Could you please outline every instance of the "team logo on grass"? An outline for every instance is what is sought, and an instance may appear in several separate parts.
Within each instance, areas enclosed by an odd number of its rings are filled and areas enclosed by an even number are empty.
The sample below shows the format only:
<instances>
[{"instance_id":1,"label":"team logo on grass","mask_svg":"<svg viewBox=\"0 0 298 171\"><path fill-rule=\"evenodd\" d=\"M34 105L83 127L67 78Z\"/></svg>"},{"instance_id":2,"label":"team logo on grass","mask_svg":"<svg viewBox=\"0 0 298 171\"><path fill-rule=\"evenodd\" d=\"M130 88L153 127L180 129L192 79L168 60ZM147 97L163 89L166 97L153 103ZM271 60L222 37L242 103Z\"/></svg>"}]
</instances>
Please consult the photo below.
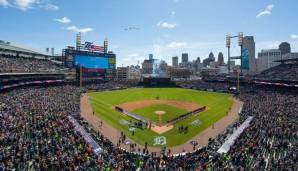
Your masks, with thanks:
<instances>
[{"instance_id":1,"label":"team logo on grass","mask_svg":"<svg viewBox=\"0 0 298 171\"><path fill-rule=\"evenodd\" d=\"M136 128L132 127L131 128L130 126L129 131L131 131L131 132L136 130Z\"/></svg>"},{"instance_id":2,"label":"team logo on grass","mask_svg":"<svg viewBox=\"0 0 298 171\"><path fill-rule=\"evenodd\" d=\"M124 125L129 125L129 121L122 119L120 119L119 122L119 124Z\"/></svg>"},{"instance_id":3,"label":"team logo on grass","mask_svg":"<svg viewBox=\"0 0 298 171\"><path fill-rule=\"evenodd\" d=\"M201 125L201 121L198 119L196 120L195 120L192 122L188 124L195 126L200 126Z\"/></svg>"},{"instance_id":4,"label":"team logo on grass","mask_svg":"<svg viewBox=\"0 0 298 171\"><path fill-rule=\"evenodd\" d=\"M154 140L154 145L153 143L154 147L156 145L165 145L166 143L166 137L162 136L155 136L153 140Z\"/></svg>"}]
</instances>

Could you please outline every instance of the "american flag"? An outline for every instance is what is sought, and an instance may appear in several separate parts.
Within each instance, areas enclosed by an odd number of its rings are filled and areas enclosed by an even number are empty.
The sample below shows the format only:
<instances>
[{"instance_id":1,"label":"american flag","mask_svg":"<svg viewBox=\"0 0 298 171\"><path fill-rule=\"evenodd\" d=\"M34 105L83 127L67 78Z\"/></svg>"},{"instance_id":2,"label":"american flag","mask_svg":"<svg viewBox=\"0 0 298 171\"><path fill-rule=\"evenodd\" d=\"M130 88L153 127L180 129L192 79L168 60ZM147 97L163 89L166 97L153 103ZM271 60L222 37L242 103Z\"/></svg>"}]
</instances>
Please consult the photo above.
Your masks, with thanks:
<instances>
[{"instance_id":1,"label":"american flag","mask_svg":"<svg viewBox=\"0 0 298 171\"><path fill-rule=\"evenodd\" d=\"M102 51L100 52L104 51L104 47L95 45L92 45L90 49L92 51Z\"/></svg>"},{"instance_id":2,"label":"american flag","mask_svg":"<svg viewBox=\"0 0 298 171\"><path fill-rule=\"evenodd\" d=\"M93 45L93 43L89 42L85 42L84 46L83 44L84 48L85 49L89 51L98 51L103 52L104 51L104 47L102 46Z\"/></svg>"}]
</instances>

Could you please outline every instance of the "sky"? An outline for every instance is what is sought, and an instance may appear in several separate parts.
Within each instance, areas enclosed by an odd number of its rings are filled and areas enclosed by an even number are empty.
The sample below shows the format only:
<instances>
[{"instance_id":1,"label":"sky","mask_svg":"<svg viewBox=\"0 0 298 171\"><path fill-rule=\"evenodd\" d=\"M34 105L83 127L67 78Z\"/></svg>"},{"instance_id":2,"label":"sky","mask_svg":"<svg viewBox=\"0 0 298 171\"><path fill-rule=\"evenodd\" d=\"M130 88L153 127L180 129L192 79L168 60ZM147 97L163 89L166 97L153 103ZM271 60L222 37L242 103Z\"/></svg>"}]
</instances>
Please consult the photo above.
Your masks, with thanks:
<instances>
[{"instance_id":1,"label":"sky","mask_svg":"<svg viewBox=\"0 0 298 171\"><path fill-rule=\"evenodd\" d=\"M93 42L98 45L102 45L105 38L109 39L109 47L117 56L117 66L135 65L142 62L152 52L155 58L163 59L171 65L171 56L178 56L181 62L181 53L189 53L189 61L198 58L205 59L211 51L217 56L219 52L223 52L227 61L227 50L225 46L225 34L235 35L242 31L245 36L254 36L256 44L256 53L262 49L277 48L280 42L286 41L291 44L292 51L298 51L298 21L297 0L0 0L0 39L14 43L31 47L43 52L48 47L54 47L56 53L60 53L67 46L75 46L75 36L77 32L82 32L82 41ZM232 42L231 56L239 55L240 51L235 38Z\"/></svg>"}]
</instances>

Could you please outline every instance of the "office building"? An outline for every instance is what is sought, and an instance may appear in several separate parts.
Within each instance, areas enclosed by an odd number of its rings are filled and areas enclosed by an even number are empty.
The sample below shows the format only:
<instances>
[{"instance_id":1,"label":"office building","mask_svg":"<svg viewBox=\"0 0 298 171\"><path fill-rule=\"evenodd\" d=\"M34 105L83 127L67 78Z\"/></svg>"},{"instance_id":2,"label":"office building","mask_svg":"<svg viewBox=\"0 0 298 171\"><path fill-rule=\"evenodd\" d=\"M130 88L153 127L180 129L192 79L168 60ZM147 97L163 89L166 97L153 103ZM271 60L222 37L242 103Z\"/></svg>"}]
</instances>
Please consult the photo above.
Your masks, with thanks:
<instances>
[{"instance_id":1,"label":"office building","mask_svg":"<svg viewBox=\"0 0 298 171\"><path fill-rule=\"evenodd\" d=\"M262 50L260 51L262 52L258 53L257 68L258 72L261 72L265 70L278 65L279 63L274 61L279 60L281 60L281 51L278 49L268 49L266 50Z\"/></svg>"},{"instance_id":2,"label":"office building","mask_svg":"<svg viewBox=\"0 0 298 171\"><path fill-rule=\"evenodd\" d=\"M173 58L172 56L172 66L177 68L178 66L178 56L174 56Z\"/></svg>"},{"instance_id":3,"label":"office building","mask_svg":"<svg viewBox=\"0 0 298 171\"><path fill-rule=\"evenodd\" d=\"M126 81L128 78L128 69L130 68L126 67L117 67L117 73L116 71L117 80L124 81Z\"/></svg>"},{"instance_id":4,"label":"office building","mask_svg":"<svg viewBox=\"0 0 298 171\"><path fill-rule=\"evenodd\" d=\"M188 61L188 53L182 53L182 63L187 63Z\"/></svg>"},{"instance_id":5,"label":"office building","mask_svg":"<svg viewBox=\"0 0 298 171\"><path fill-rule=\"evenodd\" d=\"M128 68L128 80L140 80L141 76L141 70L139 65L133 66L133 65L129 67Z\"/></svg>"},{"instance_id":6,"label":"office building","mask_svg":"<svg viewBox=\"0 0 298 171\"><path fill-rule=\"evenodd\" d=\"M142 74L152 74L153 72L153 62L155 61L148 59L150 60L144 60L142 64Z\"/></svg>"},{"instance_id":7,"label":"office building","mask_svg":"<svg viewBox=\"0 0 298 171\"><path fill-rule=\"evenodd\" d=\"M51 55L54 56L55 50L54 52L54 48L51 48Z\"/></svg>"},{"instance_id":8,"label":"office building","mask_svg":"<svg viewBox=\"0 0 298 171\"><path fill-rule=\"evenodd\" d=\"M291 48L289 43L287 42L282 42L279 46L279 50L281 51L281 55L285 55L286 54L291 53Z\"/></svg>"},{"instance_id":9,"label":"office building","mask_svg":"<svg viewBox=\"0 0 298 171\"><path fill-rule=\"evenodd\" d=\"M203 66L205 67L209 67L211 62L214 62L215 60L215 59L214 55L211 51L208 57L209 58L204 59L203 62Z\"/></svg>"},{"instance_id":10,"label":"office building","mask_svg":"<svg viewBox=\"0 0 298 171\"><path fill-rule=\"evenodd\" d=\"M149 54L149 60L153 60L153 54Z\"/></svg>"},{"instance_id":11,"label":"office building","mask_svg":"<svg viewBox=\"0 0 298 171\"><path fill-rule=\"evenodd\" d=\"M255 46L254 37L252 36L245 36L243 39L243 51L247 50L248 52L249 57L248 60L249 64L248 65L248 70L243 70L249 73L250 74L252 74L256 72L256 65L255 50Z\"/></svg>"},{"instance_id":12,"label":"office building","mask_svg":"<svg viewBox=\"0 0 298 171\"><path fill-rule=\"evenodd\" d=\"M223 65L224 63L224 57L222 52L219 52L218 57L217 64L219 65Z\"/></svg>"}]
</instances>

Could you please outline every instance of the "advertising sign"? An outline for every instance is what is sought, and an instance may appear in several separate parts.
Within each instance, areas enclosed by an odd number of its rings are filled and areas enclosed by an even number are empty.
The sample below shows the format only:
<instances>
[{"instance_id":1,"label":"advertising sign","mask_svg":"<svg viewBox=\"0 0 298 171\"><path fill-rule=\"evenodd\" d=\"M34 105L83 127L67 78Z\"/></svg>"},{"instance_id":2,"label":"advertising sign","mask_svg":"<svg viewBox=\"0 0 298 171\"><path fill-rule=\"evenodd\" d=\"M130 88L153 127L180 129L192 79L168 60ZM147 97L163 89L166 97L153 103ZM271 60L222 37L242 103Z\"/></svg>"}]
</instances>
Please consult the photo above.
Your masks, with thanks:
<instances>
[{"instance_id":1,"label":"advertising sign","mask_svg":"<svg viewBox=\"0 0 298 171\"><path fill-rule=\"evenodd\" d=\"M78 66L80 65L81 66L88 69L108 69L108 60L107 58L99 57L94 57L86 56L76 55L75 58L75 65Z\"/></svg>"},{"instance_id":2,"label":"advertising sign","mask_svg":"<svg viewBox=\"0 0 298 171\"><path fill-rule=\"evenodd\" d=\"M249 70L249 53L248 49L243 49L242 52L241 65L241 69L248 70Z\"/></svg>"},{"instance_id":3,"label":"advertising sign","mask_svg":"<svg viewBox=\"0 0 298 171\"><path fill-rule=\"evenodd\" d=\"M115 58L109 58L109 64L115 64Z\"/></svg>"}]
</instances>

